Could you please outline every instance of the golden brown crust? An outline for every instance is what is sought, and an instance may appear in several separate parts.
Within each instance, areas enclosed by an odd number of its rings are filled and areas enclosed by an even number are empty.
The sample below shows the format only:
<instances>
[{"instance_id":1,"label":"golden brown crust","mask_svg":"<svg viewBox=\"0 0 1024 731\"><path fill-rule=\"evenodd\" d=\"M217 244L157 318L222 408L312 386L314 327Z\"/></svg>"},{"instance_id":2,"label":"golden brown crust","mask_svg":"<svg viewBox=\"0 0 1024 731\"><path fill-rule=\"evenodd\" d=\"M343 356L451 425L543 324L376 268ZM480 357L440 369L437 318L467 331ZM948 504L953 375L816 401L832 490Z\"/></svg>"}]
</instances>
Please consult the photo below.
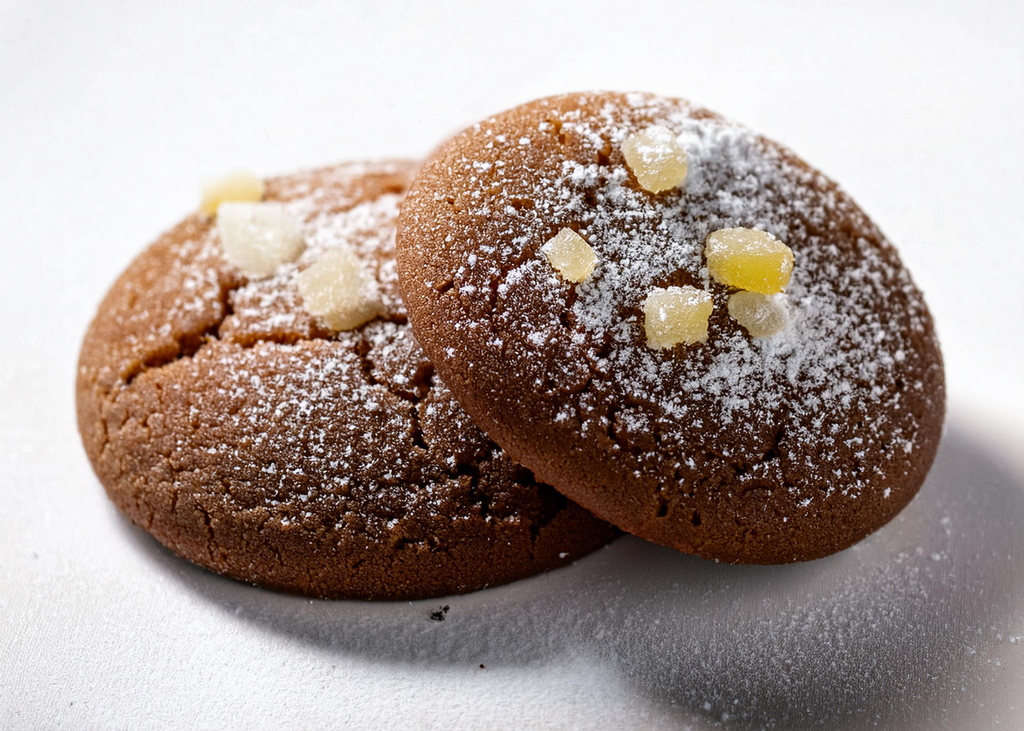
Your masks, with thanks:
<instances>
[{"instance_id":1,"label":"golden brown crust","mask_svg":"<svg viewBox=\"0 0 1024 731\"><path fill-rule=\"evenodd\" d=\"M266 280L249 282L221 257L211 222L194 215L169 231L134 261L109 291L86 335L80 356L77 395L79 425L86 451L111 500L134 521L175 552L218 573L271 588L325 597L408 599L468 591L513 580L572 561L611 539L615 530L535 480L478 431L434 374L407 326L394 275L393 229L398 203L415 167L407 162L344 165L268 180L268 199L285 202L305 223L309 248L303 258ZM386 313L358 330L333 336L304 312L292 280L324 249L340 241L354 247L379 277Z\"/></svg>"},{"instance_id":2,"label":"golden brown crust","mask_svg":"<svg viewBox=\"0 0 1024 731\"><path fill-rule=\"evenodd\" d=\"M540 99L485 120L448 141L425 163L404 203L398 233L399 276L414 331L446 383L481 428L542 479L605 519L641 537L709 558L738 563L777 563L816 558L847 547L890 520L918 491L937 451L944 413L943 364L928 309L891 245L844 191L787 150L688 102L640 94L589 93ZM753 341L727 313L728 288L708 279L701 248L709 231L736 226L762 228L781 237L797 254L788 296L796 314L793 327L768 341ZM649 288L686 284L711 291L715 302L708 343L655 352L644 344L641 304ZM654 196L638 186L619 150L623 138L652 124L668 125L684 142L691 160L686 188ZM564 282L551 270L537 249L563 226L582 234L599 255L595 273L581 285Z\"/></svg>"}]
</instances>

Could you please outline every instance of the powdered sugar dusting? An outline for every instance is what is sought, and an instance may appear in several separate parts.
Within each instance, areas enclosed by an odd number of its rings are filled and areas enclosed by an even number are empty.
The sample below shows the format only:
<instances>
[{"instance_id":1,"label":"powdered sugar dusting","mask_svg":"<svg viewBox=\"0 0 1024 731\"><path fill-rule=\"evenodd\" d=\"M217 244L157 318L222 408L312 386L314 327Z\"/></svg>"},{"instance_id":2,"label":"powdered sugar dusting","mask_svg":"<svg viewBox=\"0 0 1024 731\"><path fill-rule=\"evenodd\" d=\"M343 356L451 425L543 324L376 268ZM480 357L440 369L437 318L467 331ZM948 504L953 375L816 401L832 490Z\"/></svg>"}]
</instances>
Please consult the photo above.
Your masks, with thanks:
<instances>
[{"instance_id":1,"label":"powdered sugar dusting","mask_svg":"<svg viewBox=\"0 0 1024 731\"><path fill-rule=\"evenodd\" d=\"M503 120L483 122L473 133L492 164L484 171L475 155L451 153L444 159L446 179L453 181L455 217L436 226L420 217L416 222L430 242L455 239L475 242L453 276L455 289L493 283L494 300L486 304L459 302L472 320L453 326L470 337L480 329L493 330L487 347L512 370L530 373L539 390L549 381L569 392L580 408L559 408L551 418L584 435L618 430L622 403L640 410L661 447L635 455L638 473L664 473L664 458L673 459L676 479L687 481L687 443L720 444L725 434L736 446L720 457L745 468L740 483L764 483L757 471L770 449L766 433L788 445L786 473L797 469L808 477L790 487L797 502L810 504L840 494L855 498L865 490L895 489L907 467L901 459L886 456L896 444L902 457L912 452L919 425L913 409L903 407L906 391L928 400L924 380L906 376L916 368L924 370L921 342L933 338L925 304L888 243L854 203L825 178L781 148L738 126L678 101L635 93L594 107L601 97L580 96L579 109L552 106L550 117L538 125L537 134L557 138L574 151L548 167L534 158L527 165L512 144L500 141ZM796 262L787 294L792 316L788 328L771 338L753 339L726 314L729 290L709 279L702 252L708 233L732 226L767 230L794 249ZM659 351L645 347L641 305L651 288L683 283L712 291L715 305L707 344ZM610 159L628 135L654 122L671 130L689 157L689 172L682 191L655 196L639 188L625 164ZM595 273L577 286L559 280L536 248L561 227L570 227L584 237L599 255ZM537 364L540 347L558 342L564 351ZM776 482L791 483L775 466ZM473 358L468 348L458 357Z\"/></svg>"},{"instance_id":2,"label":"powdered sugar dusting","mask_svg":"<svg viewBox=\"0 0 1024 731\"><path fill-rule=\"evenodd\" d=\"M301 225L306 248L298 260L280 265L270 277L249 281L225 260L215 227L208 220L190 219L154 244L111 291L83 348L83 382L93 384L102 428L84 430L97 470L121 508L166 544L208 568L247 580L324 596L405 597L464 591L507 581L572 560L612 538L613 530L536 481L475 427L434 373L412 334L397 289L393 239L399 203L414 168L410 163L341 166L267 181L267 199L281 203ZM351 330L334 333L307 313L296 285L299 274L332 249L348 246L380 287L384 309L377 318ZM134 476L129 490L123 487L126 471ZM197 555L196 544L206 545L205 555ZM109 331L108 318L123 326Z\"/></svg>"}]
</instances>

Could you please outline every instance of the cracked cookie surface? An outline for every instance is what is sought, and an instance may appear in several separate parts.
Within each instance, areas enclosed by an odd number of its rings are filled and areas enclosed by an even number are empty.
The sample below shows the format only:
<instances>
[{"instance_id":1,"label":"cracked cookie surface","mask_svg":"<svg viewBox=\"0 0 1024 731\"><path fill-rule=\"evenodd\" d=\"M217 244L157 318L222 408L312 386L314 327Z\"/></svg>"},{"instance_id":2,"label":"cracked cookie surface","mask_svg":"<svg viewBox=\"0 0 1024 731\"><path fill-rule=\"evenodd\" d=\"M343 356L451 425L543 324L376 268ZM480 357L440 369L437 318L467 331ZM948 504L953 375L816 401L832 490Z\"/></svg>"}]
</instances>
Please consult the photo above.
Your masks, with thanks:
<instances>
[{"instance_id":1,"label":"cracked cookie surface","mask_svg":"<svg viewBox=\"0 0 1024 731\"><path fill-rule=\"evenodd\" d=\"M412 335L397 289L393 244L398 207L415 166L400 161L343 165L267 180L266 200L280 201L303 224L306 252L268 278L250 281L223 259L213 221L196 214L167 232L129 266L103 301L81 347L77 388L78 424L87 453L111 500L136 523L174 552L216 572L266 587L324 597L409 599L469 591L507 582L568 563L610 540L617 532L533 477L480 432L438 378ZM356 330L334 334L305 312L294 282L298 273L335 245L350 245L379 283L384 313Z\"/></svg>"},{"instance_id":2,"label":"cracked cookie surface","mask_svg":"<svg viewBox=\"0 0 1024 731\"><path fill-rule=\"evenodd\" d=\"M784 148L689 102L643 94L588 93L540 99L484 120L449 140L423 164L402 207L397 241L400 282L416 336L462 405L488 434L541 478L605 519L638 536L708 558L739 563L781 563L824 556L851 545L895 516L920 488L937 450L944 413L944 380L941 356L928 309L891 244L839 187ZM791 247L796 260L786 292L789 317L784 331L754 339L727 311L732 289L710 277L703 249L710 232L737 227L764 230ZM691 286L713 297L707 340L655 350L645 339L643 305L650 291ZM657 194L639 185L622 152L624 141L650 127L666 128L687 156L686 182ZM563 228L580 234L597 255L592 274L577 283L564 280L545 258L541 247Z\"/></svg>"}]
</instances>

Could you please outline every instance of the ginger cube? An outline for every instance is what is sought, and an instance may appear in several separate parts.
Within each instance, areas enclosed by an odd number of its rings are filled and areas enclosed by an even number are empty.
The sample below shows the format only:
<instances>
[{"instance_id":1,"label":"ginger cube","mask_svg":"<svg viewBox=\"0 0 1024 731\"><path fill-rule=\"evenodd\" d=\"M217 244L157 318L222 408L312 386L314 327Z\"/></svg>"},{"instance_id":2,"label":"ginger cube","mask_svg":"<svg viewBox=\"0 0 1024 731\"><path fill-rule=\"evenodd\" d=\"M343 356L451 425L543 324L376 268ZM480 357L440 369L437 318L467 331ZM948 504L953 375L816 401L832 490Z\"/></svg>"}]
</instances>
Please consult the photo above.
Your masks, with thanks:
<instances>
[{"instance_id":1,"label":"ginger cube","mask_svg":"<svg viewBox=\"0 0 1024 731\"><path fill-rule=\"evenodd\" d=\"M709 235L705 244L705 254L710 275L717 281L725 285L762 294L774 294L784 291L789 281L794 264L794 256L791 249L771 234L760 230L744 228L730 228L716 231Z\"/></svg>"},{"instance_id":2,"label":"ginger cube","mask_svg":"<svg viewBox=\"0 0 1024 731\"><path fill-rule=\"evenodd\" d=\"M241 202L254 202L262 200L265 190L263 180L247 172L234 172L218 178L207 181L203 187L200 209L203 214L211 217L217 214L219 206L223 203L228 201Z\"/></svg>"},{"instance_id":3,"label":"ginger cube","mask_svg":"<svg viewBox=\"0 0 1024 731\"><path fill-rule=\"evenodd\" d=\"M258 203L226 202L220 205L216 226L224 253L229 262L251 278L260 278L270 276L283 264L294 260L301 254L305 247L300 221L288 213L280 203Z\"/></svg>"},{"instance_id":4,"label":"ginger cube","mask_svg":"<svg viewBox=\"0 0 1024 731\"><path fill-rule=\"evenodd\" d=\"M380 294L375 281L366 271L356 255L349 247L340 246L329 250L313 264L299 274L297 285L307 312L316 317L334 331L352 330L378 316L383 311Z\"/></svg>"},{"instance_id":5,"label":"ginger cube","mask_svg":"<svg viewBox=\"0 0 1024 731\"><path fill-rule=\"evenodd\" d=\"M668 348L680 343L689 344L706 341L708 334L708 321L713 308L713 301L710 293L690 286L677 287L672 286L667 288L653 288L646 297L643 307L647 345L653 349Z\"/></svg>"},{"instance_id":6,"label":"ginger cube","mask_svg":"<svg viewBox=\"0 0 1024 731\"><path fill-rule=\"evenodd\" d=\"M789 313L784 294L768 295L747 291L740 291L731 295L727 304L729 315L735 320L754 338L765 338L777 334L786 328L789 322Z\"/></svg>"},{"instance_id":7,"label":"ginger cube","mask_svg":"<svg viewBox=\"0 0 1024 731\"><path fill-rule=\"evenodd\" d=\"M557 270L564 279L571 282L582 282L588 278L596 266L597 256L594 250L584 238L570 228L563 228L543 246L541 250L553 268Z\"/></svg>"},{"instance_id":8,"label":"ginger cube","mask_svg":"<svg viewBox=\"0 0 1024 731\"><path fill-rule=\"evenodd\" d=\"M668 129L660 125L650 127L643 131L629 136L622 144L622 152L629 167L642 187L649 192L658 193L678 186L685 180L688 169L688 158L686 153L677 141L675 135Z\"/></svg>"}]
</instances>

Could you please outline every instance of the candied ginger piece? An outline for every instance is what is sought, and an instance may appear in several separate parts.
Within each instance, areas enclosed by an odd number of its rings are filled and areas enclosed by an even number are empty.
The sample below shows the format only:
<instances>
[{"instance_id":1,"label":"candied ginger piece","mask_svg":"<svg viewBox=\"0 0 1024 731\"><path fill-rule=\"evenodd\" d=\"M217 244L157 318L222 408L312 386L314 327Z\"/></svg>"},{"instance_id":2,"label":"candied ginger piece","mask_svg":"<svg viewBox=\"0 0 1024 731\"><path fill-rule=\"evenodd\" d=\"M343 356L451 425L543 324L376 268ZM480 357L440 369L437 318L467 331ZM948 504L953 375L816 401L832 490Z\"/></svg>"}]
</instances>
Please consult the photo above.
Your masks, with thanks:
<instances>
[{"instance_id":1,"label":"candied ginger piece","mask_svg":"<svg viewBox=\"0 0 1024 731\"><path fill-rule=\"evenodd\" d=\"M708 334L708 320L714 307L711 293L689 286L678 287L671 286L667 288L653 288L647 295L643 307L647 345L654 349L668 348L680 343L689 344L706 341Z\"/></svg>"},{"instance_id":2,"label":"candied ginger piece","mask_svg":"<svg viewBox=\"0 0 1024 731\"><path fill-rule=\"evenodd\" d=\"M730 228L716 231L710 234L705 242L705 254L710 275L717 281L728 286L763 294L774 294L784 291L789 281L794 264L794 256L791 249L771 234L760 230L744 228Z\"/></svg>"},{"instance_id":3,"label":"candied ginger piece","mask_svg":"<svg viewBox=\"0 0 1024 731\"><path fill-rule=\"evenodd\" d=\"M262 200L265 192L265 188L263 180L247 172L233 172L215 179L210 180L204 183L200 208L201 212L208 216L216 215L221 204L228 201L241 202L256 202Z\"/></svg>"},{"instance_id":4,"label":"candied ginger piece","mask_svg":"<svg viewBox=\"0 0 1024 731\"><path fill-rule=\"evenodd\" d=\"M597 254L585 239L570 228L563 228L540 248L550 264L566 280L572 282L581 282L587 279L594 270L597 260Z\"/></svg>"},{"instance_id":5,"label":"candied ginger piece","mask_svg":"<svg viewBox=\"0 0 1024 731\"><path fill-rule=\"evenodd\" d=\"M622 152L629 167L642 187L651 193L658 193L678 186L685 180L688 169L688 158L686 153L677 141L675 135L665 127L657 125L629 136L622 144Z\"/></svg>"},{"instance_id":6,"label":"candied ginger piece","mask_svg":"<svg viewBox=\"0 0 1024 731\"><path fill-rule=\"evenodd\" d=\"M728 301L728 314L749 332L753 338L765 338L777 334L786 328L789 323L789 313L785 294L766 295L748 291L740 291L731 295Z\"/></svg>"},{"instance_id":7,"label":"candied ginger piece","mask_svg":"<svg viewBox=\"0 0 1024 731\"><path fill-rule=\"evenodd\" d=\"M297 258L305 248L300 222L277 203L258 203L226 202L220 205L216 226L225 256L231 263L251 278L262 278L274 274L278 267Z\"/></svg>"},{"instance_id":8,"label":"candied ginger piece","mask_svg":"<svg viewBox=\"0 0 1024 731\"><path fill-rule=\"evenodd\" d=\"M375 280L367 273L355 253L347 245L329 249L313 264L298 275L297 285L307 312L316 317L333 330L341 331L354 329L378 316L383 309L379 292Z\"/></svg>"}]
</instances>

